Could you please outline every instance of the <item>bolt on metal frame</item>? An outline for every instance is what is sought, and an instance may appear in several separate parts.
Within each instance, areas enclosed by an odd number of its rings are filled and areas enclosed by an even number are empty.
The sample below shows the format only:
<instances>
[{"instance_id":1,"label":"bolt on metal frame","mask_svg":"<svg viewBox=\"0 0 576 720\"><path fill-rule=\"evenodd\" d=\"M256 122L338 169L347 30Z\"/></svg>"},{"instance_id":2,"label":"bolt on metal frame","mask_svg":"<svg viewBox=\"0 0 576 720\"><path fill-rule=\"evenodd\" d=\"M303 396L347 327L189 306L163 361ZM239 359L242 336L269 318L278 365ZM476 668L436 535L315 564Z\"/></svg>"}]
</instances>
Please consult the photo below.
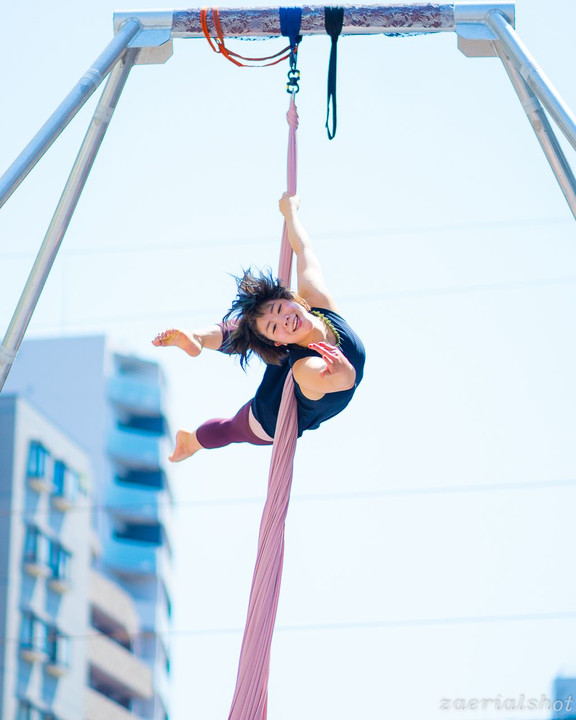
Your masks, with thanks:
<instances>
[{"instance_id":1,"label":"bolt on metal frame","mask_svg":"<svg viewBox=\"0 0 576 720\"><path fill-rule=\"evenodd\" d=\"M63 239L131 69L135 65L164 63L172 56L174 38L203 38L199 9L167 11L122 11L114 14L114 38L40 130L0 179L0 209L105 78L110 75L79 152L0 349L0 393L7 378ZM491 3L461 2L456 4L405 3L345 6L342 35L454 32L458 35L458 47L467 57L496 57L500 58L572 212L576 219L576 180L544 111L548 112L572 146L576 150L576 119L515 32L515 3ZM223 33L228 37L276 37L281 35L278 7L219 9ZM302 6L301 35L324 35L324 6Z\"/></svg>"}]
</instances>

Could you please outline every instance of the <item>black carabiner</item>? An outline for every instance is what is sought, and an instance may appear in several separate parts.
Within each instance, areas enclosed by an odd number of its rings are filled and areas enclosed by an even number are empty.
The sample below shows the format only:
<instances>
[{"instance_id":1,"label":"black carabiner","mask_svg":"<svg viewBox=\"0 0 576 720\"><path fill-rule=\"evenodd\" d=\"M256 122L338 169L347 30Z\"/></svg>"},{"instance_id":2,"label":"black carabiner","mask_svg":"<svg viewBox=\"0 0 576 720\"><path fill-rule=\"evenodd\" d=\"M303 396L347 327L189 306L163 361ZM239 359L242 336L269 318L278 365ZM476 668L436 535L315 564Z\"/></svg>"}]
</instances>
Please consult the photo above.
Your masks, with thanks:
<instances>
[{"instance_id":1,"label":"black carabiner","mask_svg":"<svg viewBox=\"0 0 576 720\"><path fill-rule=\"evenodd\" d=\"M286 86L287 92L294 95L299 92L300 71L293 67L287 72L288 80Z\"/></svg>"}]
</instances>

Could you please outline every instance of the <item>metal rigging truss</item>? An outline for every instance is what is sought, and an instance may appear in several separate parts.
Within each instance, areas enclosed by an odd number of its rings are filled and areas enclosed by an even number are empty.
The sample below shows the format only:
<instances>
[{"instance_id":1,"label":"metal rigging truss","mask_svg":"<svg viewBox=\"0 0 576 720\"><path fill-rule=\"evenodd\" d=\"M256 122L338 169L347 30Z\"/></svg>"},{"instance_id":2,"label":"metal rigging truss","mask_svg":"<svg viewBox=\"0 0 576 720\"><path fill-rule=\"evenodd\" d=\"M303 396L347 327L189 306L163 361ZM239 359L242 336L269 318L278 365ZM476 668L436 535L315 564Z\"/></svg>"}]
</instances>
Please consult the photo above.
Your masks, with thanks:
<instances>
[{"instance_id":1,"label":"metal rigging truss","mask_svg":"<svg viewBox=\"0 0 576 720\"><path fill-rule=\"evenodd\" d=\"M0 392L9 373L127 79L134 64L162 64L172 56L174 38L203 38L199 9L168 11L123 11L114 14L114 38L48 120L0 179L0 207L4 204L105 78L110 76L101 97L0 349ZM345 6L342 35L456 32L459 49L468 57L496 56L500 58L575 218L576 214L576 181L544 110L550 115L572 146L576 149L576 119L515 32L515 7L513 3L480 3L460 2L452 4L432 3L401 3ZM248 38L281 36L279 7L220 9L221 25L226 37ZM301 35L325 35L324 6L302 6Z\"/></svg>"}]
</instances>

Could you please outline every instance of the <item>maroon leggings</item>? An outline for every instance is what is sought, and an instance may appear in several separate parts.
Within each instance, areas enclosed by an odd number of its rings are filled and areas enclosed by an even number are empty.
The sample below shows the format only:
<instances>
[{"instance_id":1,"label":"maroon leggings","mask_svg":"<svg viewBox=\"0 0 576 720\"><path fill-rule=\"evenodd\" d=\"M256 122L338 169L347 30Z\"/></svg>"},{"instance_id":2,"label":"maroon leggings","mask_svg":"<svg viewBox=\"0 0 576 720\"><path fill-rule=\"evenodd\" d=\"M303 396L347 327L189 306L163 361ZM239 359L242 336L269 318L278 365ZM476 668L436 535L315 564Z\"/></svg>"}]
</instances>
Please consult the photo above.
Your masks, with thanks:
<instances>
[{"instance_id":1,"label":"maroon leggings","mask_svg":"<svg viewBox=\"0 0 576 720\"><path fill-rule=\"evenodd\" d=\"M261 439L252 431L249 425L249 413L252 400L251 400L243 406L233 418L217 418L209 420L204 423L197 429L196 434L198 440L203 448L213 449L226 446L232 443L249 443L255 445L270 445L274 442Z\"/></svg>"}]
</instances>

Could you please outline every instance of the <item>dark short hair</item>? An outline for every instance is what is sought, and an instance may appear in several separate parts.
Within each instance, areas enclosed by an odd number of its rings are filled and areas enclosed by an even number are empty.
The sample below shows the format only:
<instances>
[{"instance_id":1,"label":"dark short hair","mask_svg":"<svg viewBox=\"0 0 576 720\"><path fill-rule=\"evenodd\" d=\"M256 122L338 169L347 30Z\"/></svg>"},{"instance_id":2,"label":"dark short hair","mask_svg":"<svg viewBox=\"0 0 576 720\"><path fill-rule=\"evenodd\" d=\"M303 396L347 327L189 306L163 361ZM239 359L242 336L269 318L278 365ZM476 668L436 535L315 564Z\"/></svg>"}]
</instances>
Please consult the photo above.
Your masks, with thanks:
<instances>
[{"instance_id":1,"label":"dark short hair","mask_svg":"<svg viewBox=\"0 0 576 720\"><path fill-rule=\"evenodd\" d=\"M308 310L310 309L308 303L281 283L279 279L273 277L271 271L254 273L250 267L240 277L235 277L237 285L237 295L223 320L230 323L233 328L222 349L226 352L240 355L240 365L245 368L252 354L257 354L266 364L281 364L288 354L287 346L276 346L274 342L257 331L256 320L265 313L265 305L271 301L282 299L296 301Z\"/></svg>"}]
</instances>

